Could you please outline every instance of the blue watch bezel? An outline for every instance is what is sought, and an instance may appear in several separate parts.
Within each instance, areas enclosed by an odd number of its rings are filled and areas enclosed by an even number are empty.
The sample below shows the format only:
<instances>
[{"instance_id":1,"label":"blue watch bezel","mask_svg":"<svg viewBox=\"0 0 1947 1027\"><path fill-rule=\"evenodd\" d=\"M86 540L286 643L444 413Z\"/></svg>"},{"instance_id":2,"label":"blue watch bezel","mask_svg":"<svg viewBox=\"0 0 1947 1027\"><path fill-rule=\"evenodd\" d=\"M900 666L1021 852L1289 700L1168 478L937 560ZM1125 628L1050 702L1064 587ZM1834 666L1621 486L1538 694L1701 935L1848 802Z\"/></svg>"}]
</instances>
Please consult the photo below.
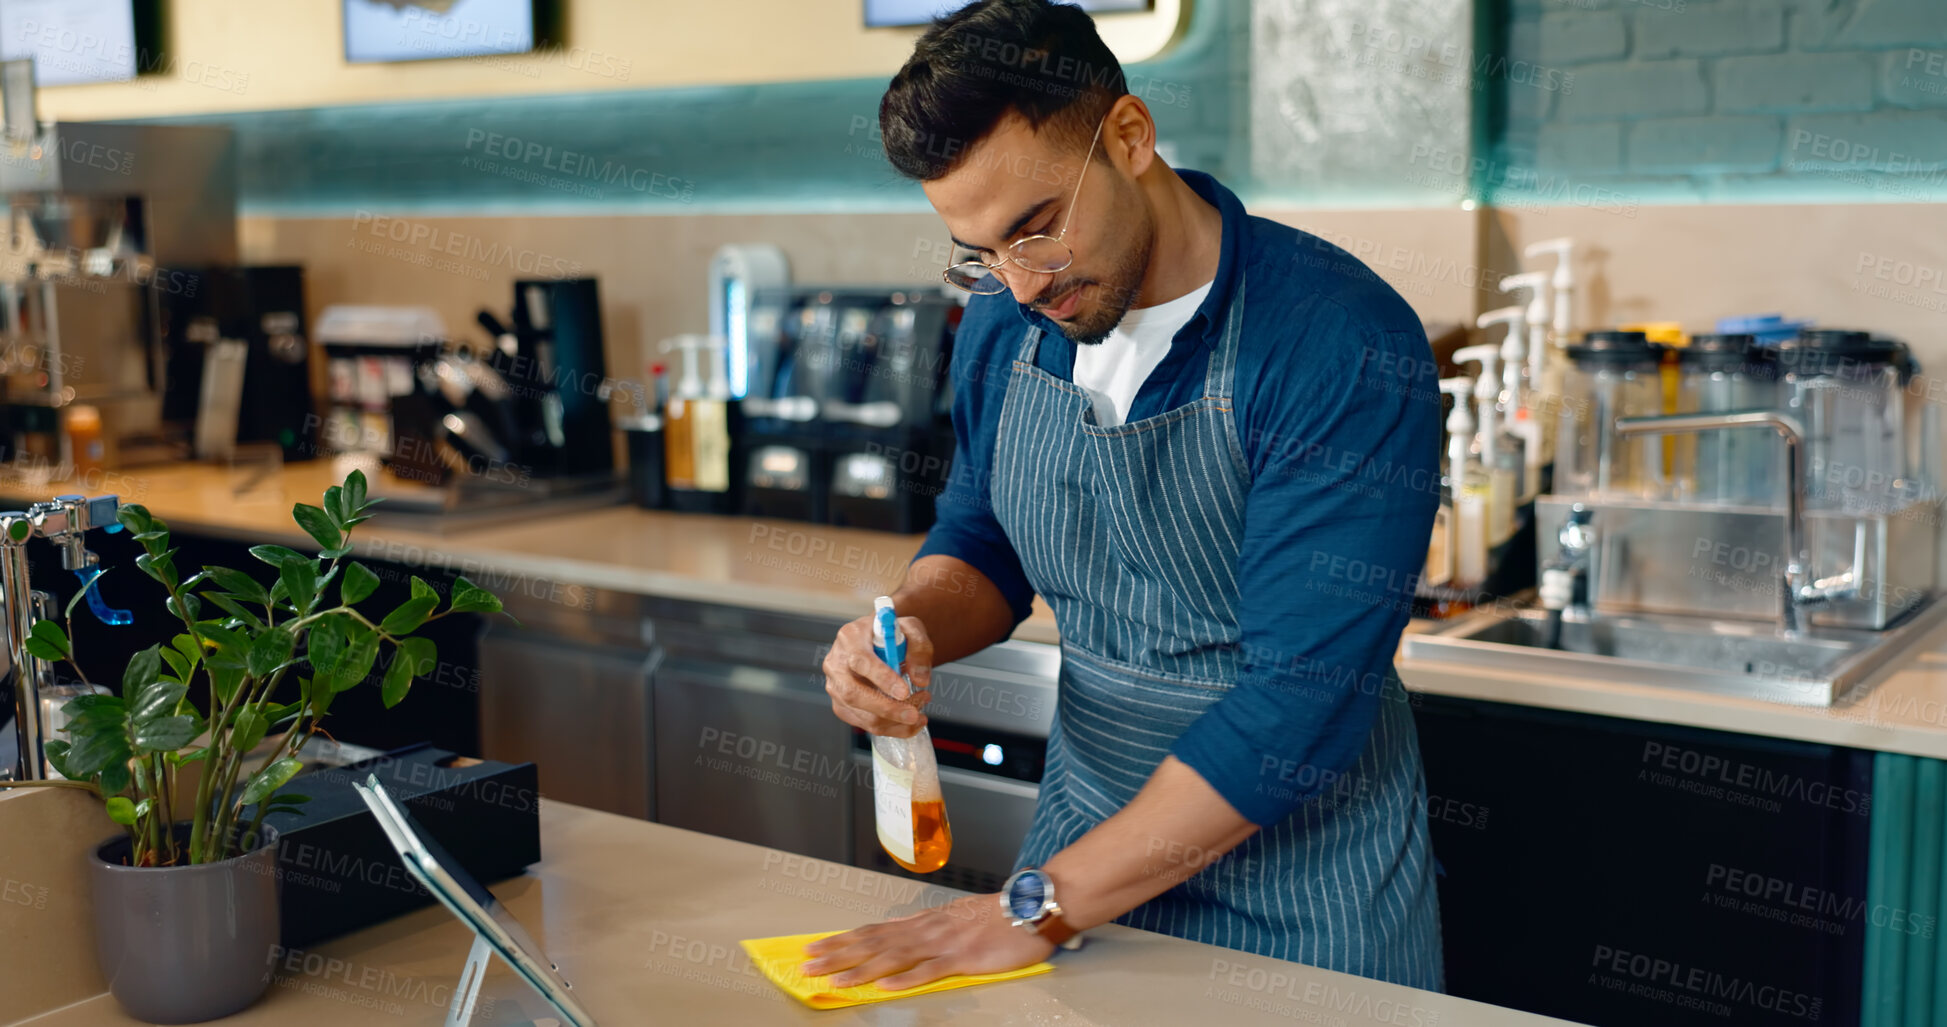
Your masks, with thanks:
<instances>
[{"instance_id":1,"label":"blue watch bezel","mask_svg":"<svg viewBox=\"0 0 1947 1027\"><path fill-rule=\"evenodd\" d=\"M1003 888L1001 896L1003 909L1017 924L1034 924L1046 917L1055 906L1053 882L1043 871L1034 867L1025 867L1010 876ZM1029 897L1021 893L1028 884L1038 888L1038 894L1032 901L1032 912L1023 912L1023 904Z\"/></svg>"}]
</instances>

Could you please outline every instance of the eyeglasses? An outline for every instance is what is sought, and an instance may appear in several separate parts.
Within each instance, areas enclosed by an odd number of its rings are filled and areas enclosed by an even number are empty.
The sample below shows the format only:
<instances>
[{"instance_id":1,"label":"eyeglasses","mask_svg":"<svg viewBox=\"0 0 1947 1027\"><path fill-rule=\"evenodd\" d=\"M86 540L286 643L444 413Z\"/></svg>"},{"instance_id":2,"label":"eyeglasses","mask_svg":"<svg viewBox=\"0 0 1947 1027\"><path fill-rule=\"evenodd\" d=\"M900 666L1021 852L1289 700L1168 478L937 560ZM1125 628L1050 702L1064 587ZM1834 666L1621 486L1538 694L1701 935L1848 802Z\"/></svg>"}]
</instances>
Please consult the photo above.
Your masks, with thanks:
<instances>
[{"instance_id":1,"label":"eyeglasses","mask_svg":"<svg viewBox=\"0 0 1947 1027\"><path fill-rule=\"evenodd\" d=\"M1078 201L1080 189L1106 118L1098 124L1060 232L1053 236L1038 234L1020 239L1008 247L1007 256L991 264L977 260L968 260L952 264L943 271L943 278L949 284L973 294L990 295L1006 291L1007 285L996 272L1010 262L1023 270L1041 274L1053 274L1067 269L1074 261L1073 251L1064 241Z\"/></svg>"}]
</instances>

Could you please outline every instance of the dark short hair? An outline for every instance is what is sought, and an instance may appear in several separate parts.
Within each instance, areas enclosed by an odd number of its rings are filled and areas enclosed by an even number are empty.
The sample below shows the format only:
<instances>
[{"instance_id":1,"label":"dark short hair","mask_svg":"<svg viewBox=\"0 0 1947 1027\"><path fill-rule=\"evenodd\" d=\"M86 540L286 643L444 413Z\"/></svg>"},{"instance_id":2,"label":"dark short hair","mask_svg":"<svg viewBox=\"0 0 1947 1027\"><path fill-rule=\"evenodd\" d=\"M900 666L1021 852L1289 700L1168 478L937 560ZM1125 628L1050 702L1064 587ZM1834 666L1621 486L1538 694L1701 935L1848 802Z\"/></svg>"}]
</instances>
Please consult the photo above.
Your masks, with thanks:
<instances>
[{"instance_id":1,"label":"dark short hair","mask_svg":"<svg viewBox=\"0 0 1947 1027\"><path fill-rule=\"evenodd\" d=\"M1093 138L1095 126L1127 88L1121 65L1099 36L1092 20L1080 7L1048 0L978 0L935 21L919 39L912 56L892 80L881 101L879 115L886 156L899 173L923 181L938 180L958 166L974 143L984 138L1010 110L1024 117L1037 133L1047 130L1080 148Z\"/></svg>"}]
</instances>

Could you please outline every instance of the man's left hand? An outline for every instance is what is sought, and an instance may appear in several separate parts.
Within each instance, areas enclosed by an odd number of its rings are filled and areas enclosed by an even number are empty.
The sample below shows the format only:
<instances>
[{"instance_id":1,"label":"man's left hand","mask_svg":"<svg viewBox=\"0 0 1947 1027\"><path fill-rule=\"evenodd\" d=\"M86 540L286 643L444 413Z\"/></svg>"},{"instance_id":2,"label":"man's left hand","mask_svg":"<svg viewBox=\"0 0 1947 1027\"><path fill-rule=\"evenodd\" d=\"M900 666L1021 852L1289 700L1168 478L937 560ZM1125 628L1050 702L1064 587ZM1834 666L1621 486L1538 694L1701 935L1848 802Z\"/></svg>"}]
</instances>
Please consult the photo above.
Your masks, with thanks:
<instances>
[{"instance_id":1,"label":"man's left hand","mask_svg":"<svg viewBox=\"0 0 1947 1027\"><path fill-rule=\"evenodd\" d=\"M1020 968L1047 958L1056 946L1026 929L1015 926L1004 914L996 893L967 897L899 919L858 928L811 943L806 948L808 959L800 969L808 976L833 975L830 982L833 987L847 987L877 981L881 989L904 990L951 975L994 973Z\"/></svg>"}]
</instances>

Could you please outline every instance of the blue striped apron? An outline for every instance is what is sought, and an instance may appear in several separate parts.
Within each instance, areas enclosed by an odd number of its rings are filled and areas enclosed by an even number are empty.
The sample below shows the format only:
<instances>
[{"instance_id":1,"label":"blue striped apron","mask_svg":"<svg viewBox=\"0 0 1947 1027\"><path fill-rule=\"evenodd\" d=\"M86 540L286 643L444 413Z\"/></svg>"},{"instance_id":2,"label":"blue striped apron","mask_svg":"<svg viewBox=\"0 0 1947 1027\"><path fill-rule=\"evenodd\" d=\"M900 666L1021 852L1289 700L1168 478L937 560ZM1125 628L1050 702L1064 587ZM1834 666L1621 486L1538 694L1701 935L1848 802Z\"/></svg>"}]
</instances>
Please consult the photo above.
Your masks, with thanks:
<instances>
[{"instance_id":1,"label":"blue striped apron","mask_svg":"<svg viewBox=\"0 0 1947 1027\"><path fill-rule=\"evenodd\" d=\"M1099 426L1084 390L1035 366L1041 328L1031 327L1023 340L1005 393L990 484L996 514L1032 585L1054 610L1063 644L1058 701L1036 813L1016 866L1039 865L1131 801L1190 724L1233 686L1240 664L1236 568L1251 477L1232 416L1232 387L1245 292L1240 276L1217 348L1210 354L1202 398L1162 414L1114 427ZM1128 926L1431 990L1443 986L1437 908L1425 816L1425 788L1411 714L1398 678L1389 673L1369 742L1354 768L1296 811L1161 895L1116 919Z\"/></svg>"}]
</instances>

